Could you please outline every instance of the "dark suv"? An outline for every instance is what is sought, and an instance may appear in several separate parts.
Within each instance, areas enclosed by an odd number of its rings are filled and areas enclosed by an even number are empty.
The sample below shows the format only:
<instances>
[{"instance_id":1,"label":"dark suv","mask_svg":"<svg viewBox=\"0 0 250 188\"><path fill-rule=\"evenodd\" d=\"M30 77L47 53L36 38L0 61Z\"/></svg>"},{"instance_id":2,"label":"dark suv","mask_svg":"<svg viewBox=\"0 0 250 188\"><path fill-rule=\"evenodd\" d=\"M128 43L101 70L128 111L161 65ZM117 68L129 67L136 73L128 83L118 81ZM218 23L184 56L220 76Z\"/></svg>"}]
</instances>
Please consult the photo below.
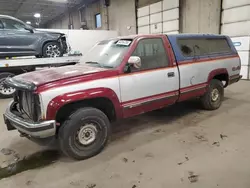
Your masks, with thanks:
<instances>
[{"instance_id":1,"label":"dark suv","mask_svg":"<svg viewBox=\"0 0 250 188\"><path fill-rule=\"evenodd\" d=\"M66 53L68 48L65 35L61 33L57 33L45 31L40 31L35 29L31 26L13 17L4 15L0 15L0 57L8 57L27 56L46 57L59 57Z\"/></svg>"}]
</instances>

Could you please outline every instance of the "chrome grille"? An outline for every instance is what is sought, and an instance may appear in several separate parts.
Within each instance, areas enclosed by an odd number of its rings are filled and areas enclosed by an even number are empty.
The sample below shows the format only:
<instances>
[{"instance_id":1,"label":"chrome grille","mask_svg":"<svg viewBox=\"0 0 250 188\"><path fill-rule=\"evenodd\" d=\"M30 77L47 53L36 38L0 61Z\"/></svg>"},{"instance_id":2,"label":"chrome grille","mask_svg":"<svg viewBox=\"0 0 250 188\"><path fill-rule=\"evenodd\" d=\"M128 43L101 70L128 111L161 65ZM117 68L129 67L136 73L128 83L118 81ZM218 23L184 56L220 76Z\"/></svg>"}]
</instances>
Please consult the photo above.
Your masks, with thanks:
<instances>
[{"instance_id":1,"label":"chrome grille","mask_svg":"<svg viewBox=\"0 0 250 188\"><path fill-rule=\"evenodd\" d=\"M32 102L32 97L33 97L31 92L21 91L20 96L20 109L24 111L23 112L31 119L33 119L32 117L34 112L33 107L34 109Z\"/></svg>"},{"instance_id":2,"label":"chrome grille","mask_svg":"<svg viewBox=\"0 0 250 188\"><path fill-rule=\"evenodd\" d=\"M32 92L19 90L16 92L16 96L14 98L18 105L18 110L24 119L25 118L34 121L38 121L40 118L40 109L39 100L37 96Z\"/></svg>"}]
</instances>

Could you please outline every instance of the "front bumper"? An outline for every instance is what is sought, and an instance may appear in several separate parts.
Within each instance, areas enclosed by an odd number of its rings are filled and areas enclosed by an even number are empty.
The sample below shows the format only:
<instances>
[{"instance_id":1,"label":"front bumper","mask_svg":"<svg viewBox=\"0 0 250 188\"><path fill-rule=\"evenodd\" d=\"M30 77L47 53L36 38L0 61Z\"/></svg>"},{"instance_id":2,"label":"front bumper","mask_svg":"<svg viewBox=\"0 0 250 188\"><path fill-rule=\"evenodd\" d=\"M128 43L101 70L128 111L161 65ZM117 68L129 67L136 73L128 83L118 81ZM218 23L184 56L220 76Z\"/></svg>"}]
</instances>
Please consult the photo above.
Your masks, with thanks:
<instances>
[{"instance_id":1,"label":"front bumper","mask_svg":"<svg viewBox=\"0 0 250 188\"><path fill-rule=\"evenodd\" d=\"M53 136L56 134L56 123L54 120L48 121L38 122L34 122L26 120L18 116L11 112L13 102L12 102L7 109L4 115L4 120L8 130L12 130L16 129L20 131L22 133L24 133L31 137L40 138L45 138Z\"/></svg>"},{"instance_id":2,"label":"front bumper","mask_svg":"<svg viewBox=\"0 0 250 188\"><path fill-rule=\"evenodd\" d=\"M70 44L69 46L68 40L66 36L62 36L64 37L59 38L59 42L61 46L62 51L63 49L63 54L64 54L68 53L71 49Z\"/></svg>"}]
</instances>

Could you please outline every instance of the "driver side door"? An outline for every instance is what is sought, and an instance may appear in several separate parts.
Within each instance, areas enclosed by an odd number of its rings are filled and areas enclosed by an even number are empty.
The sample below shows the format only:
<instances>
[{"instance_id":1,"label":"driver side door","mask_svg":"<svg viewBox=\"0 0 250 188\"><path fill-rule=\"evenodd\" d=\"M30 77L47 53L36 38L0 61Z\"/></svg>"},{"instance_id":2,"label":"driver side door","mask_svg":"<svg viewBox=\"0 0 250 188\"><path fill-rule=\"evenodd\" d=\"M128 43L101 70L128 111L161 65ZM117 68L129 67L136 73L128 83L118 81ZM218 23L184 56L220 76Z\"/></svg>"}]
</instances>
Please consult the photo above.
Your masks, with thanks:
<instances>
[{"instance_id":1,"label":"driver side door","mask_svg":"<svg viewBox=\"0 0 250 188\"><path fill-rule=\"evenodd\" d=\"M6 48L4 45L5 43L5 38L4 27L1 21L0 19L0 57L1 55Z\"/></svg>"},{"instance_id":2,"label":"driver side door","mask_svg":"<svg viewBox=\"0 0 250 188\"><path fill-rule=\"evenodd\" d=\"M5 47L5 53L14 55L13 54L17 55L20 54L31 55L34 53L33 46L34 42L37 40L35 35L29 31L25 29L25 25L22 23L12 19L5 18L1 18L1 21L4 27L3 32L4 37L4 41L0 44Z\"/></svg>"},{"instance_id":3,"label":"driver side door","mask_svg":"<svg viewBox=\"0 0 250 188\"><path fill-rule=\"evenodd\" d=\"M172 64L166 50L164 42L164 37L157 37L153 38L148 38L142 39L138 41L137 46L131 56L137 56L141 58L141 66L139 69L131 67L131 71L120 76L120 83L121 97L124 117L128 117L140 114L146 112L161 108L167 105L172 104L176 101L178 97L179 81L178 70L176 66L172 66Z\"/></svg>"}]
</instances>

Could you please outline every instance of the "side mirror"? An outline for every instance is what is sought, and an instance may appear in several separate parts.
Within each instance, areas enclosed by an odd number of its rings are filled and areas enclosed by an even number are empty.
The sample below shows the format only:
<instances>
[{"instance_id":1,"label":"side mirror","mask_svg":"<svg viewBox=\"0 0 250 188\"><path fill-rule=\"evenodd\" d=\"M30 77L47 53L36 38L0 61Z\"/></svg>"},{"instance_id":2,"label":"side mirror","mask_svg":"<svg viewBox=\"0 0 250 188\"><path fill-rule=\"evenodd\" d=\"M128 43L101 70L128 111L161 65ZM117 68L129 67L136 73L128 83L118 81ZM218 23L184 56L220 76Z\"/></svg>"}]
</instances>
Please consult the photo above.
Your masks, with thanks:
<instances>
[{"instance_id":1,"label":"side mirror","mask_svg":"<svg viewBox=\"0 0 250 188\"><path fill-rule=\"evenodd\" d=\"M134 68L139 69L141 66L141 58L137 56L131 56L128 61L128 64L133 66Z\"/></svg>"},{"instance_id":2,"label":"side mirror","mask_svg":"<svg viewBox=\"0 0 250 188\"><path fill-rule=\"evenodd\" d=\"M32 27L30 26L25 26L25 30L31 31L30 32L30 33L34 33L34 31Z\"/></svg>"}]
</instances>

